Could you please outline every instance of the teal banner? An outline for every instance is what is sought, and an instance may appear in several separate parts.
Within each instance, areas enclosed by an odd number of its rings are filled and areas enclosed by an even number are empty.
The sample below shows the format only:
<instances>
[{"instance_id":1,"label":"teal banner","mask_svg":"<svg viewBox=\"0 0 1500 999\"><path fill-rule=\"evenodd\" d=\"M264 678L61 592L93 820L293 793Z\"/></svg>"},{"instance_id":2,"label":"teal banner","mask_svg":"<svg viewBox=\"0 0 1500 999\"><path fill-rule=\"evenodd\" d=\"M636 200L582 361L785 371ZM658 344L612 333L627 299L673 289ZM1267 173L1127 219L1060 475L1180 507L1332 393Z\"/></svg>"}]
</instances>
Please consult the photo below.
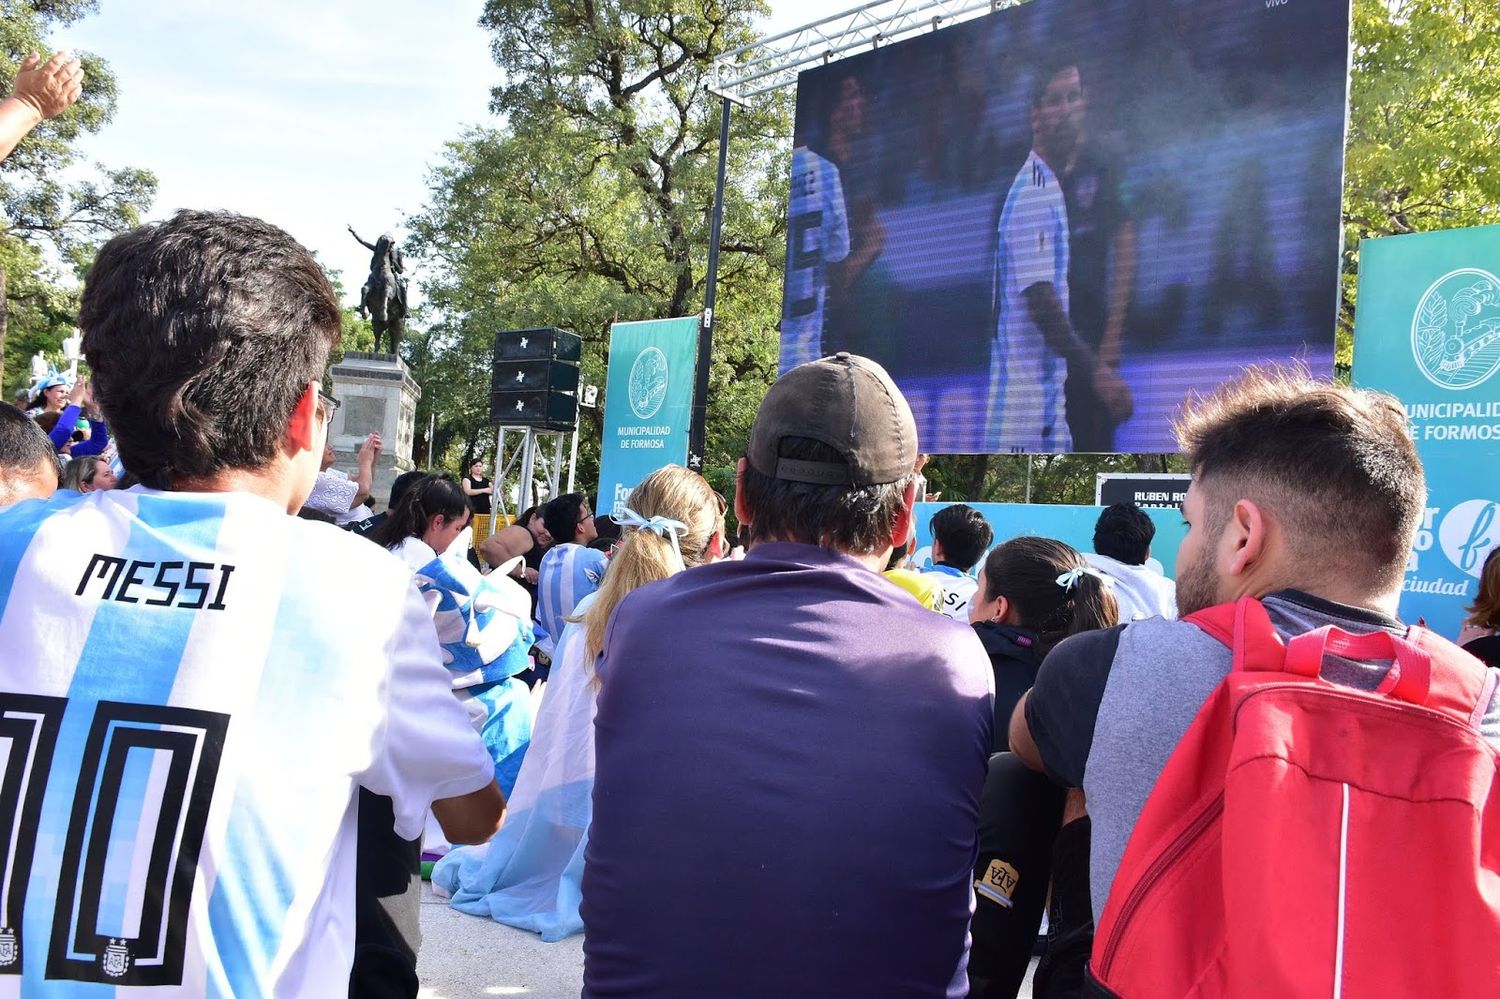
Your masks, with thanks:
<instances>
[{"instance_id":1,"label":"teal banner","mask_svg":"<svg viewBox=\"0 0 1500 999\"><path fill-rule=\"evenodd\" d=\"M699 319L692 317L613 324L611 332L604 406L604 426L596 513L619 514L635 486L659 467L687 462Z\"/></svg>"},{"instance_id":2,"label":"teal banner","mask_svg":"<svg viewBox=\"0 0 1500 999\"><path fill-rule=\"evenodd\" d=\"M1454 639L1477 590L1484 559L1500 537L1500 319L1500 225L1368 240L1361 243L1353 379L1358 386L1390 392L1404 404L1427 476L1427 504L1405 577L1400 616L1411 624L1423 619L1429 628Z\"/></svg>"},{"instance_id":3,"label":"teal banner","mask_svg":"<svg viewBox=\"0 0 1500 999\"><path fill-rule=\"evenodd\" d=\"M1081 552L1091 552L1094 527L1105 506L984 503L967 504L980 511L994 532L994 546L1022 535L1052 538L1065 542ZM1175 578L1177 549L1187 530L1177 509L1144 508L1156 527L1156 533L1151 549L1151 557L1160 564L1166 576ZM918 503L915 508L917 524L917 546L914 557L916 569L925 569L931 566L931 518L939 510L954 503Z\"/></svg>"}]
</instances>

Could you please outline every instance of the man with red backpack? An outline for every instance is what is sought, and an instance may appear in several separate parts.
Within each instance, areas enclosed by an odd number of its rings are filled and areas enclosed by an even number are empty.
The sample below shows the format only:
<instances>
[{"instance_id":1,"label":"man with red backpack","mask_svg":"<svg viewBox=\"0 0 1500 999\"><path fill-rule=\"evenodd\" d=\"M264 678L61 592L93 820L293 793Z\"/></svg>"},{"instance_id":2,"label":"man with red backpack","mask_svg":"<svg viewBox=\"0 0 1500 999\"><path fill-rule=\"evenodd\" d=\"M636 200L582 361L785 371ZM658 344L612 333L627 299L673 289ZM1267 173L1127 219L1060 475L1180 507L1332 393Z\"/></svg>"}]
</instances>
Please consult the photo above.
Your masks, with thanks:
<instances>
[{"instance_id":1,"label":"man with red backpack","mask_svg":"<svg viewBox=\"0 0 1500 999\"><path fill-rule=\"evenodd\" d=\"M1318 382L1297 371L1254 369L1185 407L1176 431L1195 475L1182 511L1190 528L1177 559L1180 621L1152 619L1068 639L1051 653L1011 719L1010 746L1027 764L1084 793L1091 821L1090 882L1096 933L1089 970L1095 994L1124 996L1495 995L1500 986L1500 795L1494 794L1500 715L1490 671L1446 640L1395 619L1404 570L1425 502L1423 474L1401 405L1389 396Z\"/></svg>"}]
</instances>

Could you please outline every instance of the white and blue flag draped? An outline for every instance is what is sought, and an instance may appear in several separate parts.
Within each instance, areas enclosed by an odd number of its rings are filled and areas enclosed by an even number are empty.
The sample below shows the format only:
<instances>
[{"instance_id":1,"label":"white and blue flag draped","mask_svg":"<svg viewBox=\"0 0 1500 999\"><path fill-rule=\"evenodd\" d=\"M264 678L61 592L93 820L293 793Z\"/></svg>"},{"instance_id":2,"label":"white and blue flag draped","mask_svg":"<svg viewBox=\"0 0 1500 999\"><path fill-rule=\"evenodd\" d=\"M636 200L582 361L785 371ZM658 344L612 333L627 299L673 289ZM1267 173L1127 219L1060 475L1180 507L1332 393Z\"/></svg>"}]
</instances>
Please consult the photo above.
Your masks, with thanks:
<instances>
[{"instance_id":1,"label":"white and blue flag draped","mask_svg":"<svg viewBox=\"0 0 1500 999\"><path fill-rule=\"evenodd\" d=\"M507 821L490 844L456 849L438 862L433 872L433 884L450 895L455 909L539 933L545 941L556 941L584 929L579 913L584 857L592 811L594 756L593 721L596 697L594 664L585 660L584 626L569 622L558 641L551 675L537 717L532 741L508 805ZM592 594L577 604L574 617L581 617L596 598Z\"/></svg>"},{"instance_id":2,"label":"white and blue flag draped","mask_svg":"<svg viewBox=\"0 0 1500 999\"><path fill-rule=\"evenodd\" d=\"M530 599L526 591L502 572L482 575L467 562L437 557L416 572L416 581L433 614L433 621L455 693L465 705L495 763L496 780L508 797L512 792L531 738L531 719L527 686L513 677L530 667L529 651L536 638L530 617Z\"/></svg>"}]
</instances>

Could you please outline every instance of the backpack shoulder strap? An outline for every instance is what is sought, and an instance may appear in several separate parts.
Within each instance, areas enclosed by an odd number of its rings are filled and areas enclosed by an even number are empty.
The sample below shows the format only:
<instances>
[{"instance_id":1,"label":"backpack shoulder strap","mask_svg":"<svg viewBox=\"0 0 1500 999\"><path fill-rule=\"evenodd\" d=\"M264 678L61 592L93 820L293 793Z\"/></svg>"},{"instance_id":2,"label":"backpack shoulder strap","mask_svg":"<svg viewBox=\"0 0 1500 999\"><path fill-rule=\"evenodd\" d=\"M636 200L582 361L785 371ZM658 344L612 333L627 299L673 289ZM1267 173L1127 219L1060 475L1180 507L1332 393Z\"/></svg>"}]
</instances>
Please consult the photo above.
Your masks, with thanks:
<instances>
[{"instance_id":1,"label":"backpack shoulder strap","mask_svg":"<svg viewBox=\"0 0 1500 999\"><path fill-rule=\"evenodd\" d=\"M1233 655L1233 670L1276 672L1283 670L1285 646L1275 629L1264 606L1253 597L1244 597L1236 602L1221 604L1195 612L1184 618L1229 648Z\"/></svg>"},{"instance_id":2,"label":"backpack shoulder strap","mask_svg":"<svg viewBox=\"0 0 1500 999\"><path fill-rule=\"evenodd\" d=\"M1412 626L1404 639L1427 654L1431 662L1431 677L1426 706L1442 712L1477 727L1486 713L1500 681L1500 672L1488 668L1476 658L1445 638L1419 626Z\"/></svg>"}]
</instances>

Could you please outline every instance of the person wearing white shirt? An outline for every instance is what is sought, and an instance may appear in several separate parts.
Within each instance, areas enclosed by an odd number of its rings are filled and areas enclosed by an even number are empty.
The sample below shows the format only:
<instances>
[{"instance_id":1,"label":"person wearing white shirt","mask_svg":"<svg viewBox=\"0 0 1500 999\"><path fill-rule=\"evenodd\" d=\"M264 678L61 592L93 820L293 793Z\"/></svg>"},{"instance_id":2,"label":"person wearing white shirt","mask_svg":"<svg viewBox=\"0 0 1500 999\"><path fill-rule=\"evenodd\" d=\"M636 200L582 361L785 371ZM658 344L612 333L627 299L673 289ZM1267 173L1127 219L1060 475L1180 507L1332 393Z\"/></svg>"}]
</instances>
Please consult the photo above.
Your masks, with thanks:
<instances>
[{"instance_id":1,"label":"person wearing white shirt","mask_svg":"<svg viewBox=\"0 0 1500 999\"><path fill-rule=\"evenodd\" d=\"M1123 623L1159 616L1171 620L1177 616L1175 583L1164 575L1158 562L1151 558L1150 549L1156 526L1142 509L1132 503L1118 503L1107 508L1097 521L1094 536L1094 553L1084 553L1085 560L1113 580L1113 590L1119 609L1119 619Z\"/></svg>"},{"instance_id":2,"label":"person wearing white shirt","mask_svg":"<svg viewBox=\"0 0 1500 999\"><path fill-rule=\"evenodd\" d=\"M921 575L943 586L942 612L953 620L968 624L970 604L979 585L973 571L993 542L993 530L978 510L965 504L951 504L938 511L931 519L929 526L932 533L932 568Z\"/></svg>"}]
</instances>

